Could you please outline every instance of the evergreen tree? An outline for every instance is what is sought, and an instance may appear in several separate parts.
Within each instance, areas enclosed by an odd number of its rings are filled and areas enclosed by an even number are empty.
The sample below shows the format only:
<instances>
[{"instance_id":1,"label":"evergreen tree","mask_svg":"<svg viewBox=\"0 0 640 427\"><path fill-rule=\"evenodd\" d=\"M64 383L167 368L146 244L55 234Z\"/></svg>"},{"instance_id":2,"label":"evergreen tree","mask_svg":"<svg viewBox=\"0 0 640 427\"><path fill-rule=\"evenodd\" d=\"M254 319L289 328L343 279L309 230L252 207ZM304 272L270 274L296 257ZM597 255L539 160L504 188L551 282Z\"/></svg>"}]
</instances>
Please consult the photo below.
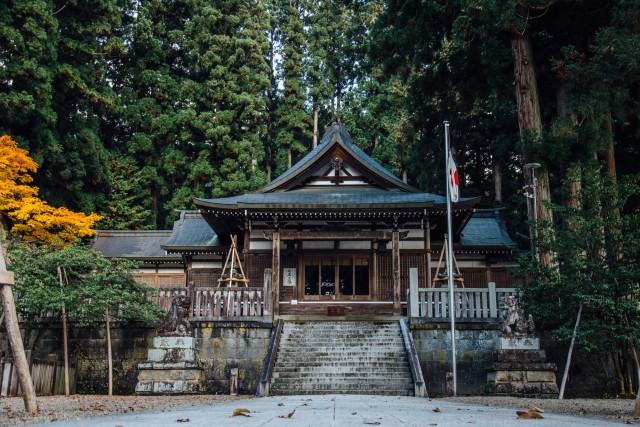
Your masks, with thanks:
<instances>
[{"instance_id":1,"label":"evergreen tree","mask_svg":"<svg viewBox=\"0 0 640 427\"><path fill-rule=\"evenodd\" d=\"M275 176L280 175L292 166L308 149L311 144L311 116L306 110L306 88L304 84L304 59L306 52L306 44L303 23L303 16L305 12L301 1L279 0L277 4L276 14L277 20L280 24L279 32L282 51L282 62L279 77L283 87L282 93L277 101L277 108L275 112L275 144L276 148L275 163Z\"/></svg>"},{"instance_id":2,"label":"evergreen tree","mask_svg":"<svg viewBox=\"0 0 640 427\"><path fill-rule=\"evenodd\" d=\"M201 188L192 190L195 195L200 190L207 196L222 196L243 193L257 188L265 183L265 173L257 167L264 159L262 140L266 132L264 121L266 103L263 95L269 86L267 55L269 44L267 37L270 16L260 2L254 1L246 3L225 0L210 4L195 3L193 16L187 25L189 37L194 43L189 55L192 80L198 84L193 89L192 101L196 114L191 124L191 130L194 136L192 146L200 156L205 150L208 162L216 166L208 180L200 180ZM184 184L193 186L193 182Z\"/></svg>"}]
</instances>

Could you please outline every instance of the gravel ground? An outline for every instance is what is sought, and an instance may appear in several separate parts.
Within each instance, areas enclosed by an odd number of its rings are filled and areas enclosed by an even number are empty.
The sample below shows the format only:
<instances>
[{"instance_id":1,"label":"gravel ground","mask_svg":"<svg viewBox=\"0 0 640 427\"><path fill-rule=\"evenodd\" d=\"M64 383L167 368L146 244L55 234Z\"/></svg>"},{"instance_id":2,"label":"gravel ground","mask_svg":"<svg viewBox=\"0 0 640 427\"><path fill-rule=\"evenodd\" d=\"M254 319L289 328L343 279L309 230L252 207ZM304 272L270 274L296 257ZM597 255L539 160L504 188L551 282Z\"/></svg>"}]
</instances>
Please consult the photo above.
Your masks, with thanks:
<instances>
[{"instance_id":1,"label":"gravel ground","mask_svg":"<svg viewBox=\"0 0 640 427\"><path fill-rule=\"evenodd\" d=\"M553 413L605 419L609 421L618 421L629 424L640 424L640 420L633 420L632 415L634 407L634 399L566 399L562 400L554 399L542 399L489 396L463 396L465 397L447 398L443 400L472 404L488 406L495 406L509 408L516 410L528 410L534 407L540 408L547 412Z\"/></svg>"},{"instance_id":2,"label":"gravel ground","mask_svg":"<svg viewBox=\"0 0 640 427\"><path fill-rule=\"evenodd\" d=\"M26 415L22 398L10 397L0 397L0 427L39 423L51 422L60 420L86 418L100 415L126 413L184 407L251 398L247 396L234 397L221 395L173 396L114 396L110 397L97 395L74 395L69 397L59 396L45 396L36 398L40 414L34 417Z\"/></svg>"},{"instance_id":3,"label":"gravel ground","mask_svg":"<svg viewBox=\"0 0 640 427\"><path fill-rule=\"evenodd\" d=\"M239 400L252 399L252 396L241 396L235 397L215 395L181 396L115 396L75 395L68 398L61 396L38 397L39 415L35 417L27 416L24 411L24 405L21 398L0 397L0 427L49 422L67 419L84 418L101 415L157 410ZM546 412L582 416L590 418L599 418L631 424L640 423L640 420L633 420L631 416L634 404L634 400L626 399L567 399L563 400L502 397L473 396L443 399L460 403L511 408L515 410L527 410L537 406Z\"/></svg>"}]
</instances>

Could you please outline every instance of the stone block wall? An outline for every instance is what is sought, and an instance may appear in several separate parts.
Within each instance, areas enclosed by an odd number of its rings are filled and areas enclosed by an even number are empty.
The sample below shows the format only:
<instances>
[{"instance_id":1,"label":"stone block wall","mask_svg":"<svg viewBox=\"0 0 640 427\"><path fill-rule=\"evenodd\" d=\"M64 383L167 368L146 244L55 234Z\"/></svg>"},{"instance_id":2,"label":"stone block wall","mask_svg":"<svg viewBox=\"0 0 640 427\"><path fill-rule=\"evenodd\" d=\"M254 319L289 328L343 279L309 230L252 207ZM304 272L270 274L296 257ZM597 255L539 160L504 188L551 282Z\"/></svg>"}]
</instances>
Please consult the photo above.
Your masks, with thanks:
<instances>
[{"instance_id":1,"label":"stone block wall","mask_svg":"<svg viewBox=\"0 0 640 427\"><path fill-rule=\"evenodd\" d=\"M257 322L245 322L243 323L201 323L196 326L196 345L199 351L199 358L205 369L205 388L208 393L228 394L230 389L231 369L238 368L238 394L255 394L268 350L271 331L271 324L265 324Z\"/></svg>"},{"instance_id":2,"label":"stone block wall","mask_svg":"<svg viewBox=\"0 0 640 427\"><path fill-rule=\"evenodd\" d=\"M267 352L271 331L271 324L262 324L253 322L239 323L223 323L201 322L194 325L199 360L205 368L205 393L229 394L230 369L238 367L238 394L255 394ZM68 329L70 361L77 366L76 392L80 394L107 394L107 365L106 332L104 325L94 327L81 327L71 324ZM113 324L111 328L114 381L114 394L133 394L138 380L138 364L148 360L148 350L157 334L154 328ZM54 323L40 330L26 333L27 349L30 341L33 345L34 357L45 357L49 354L57 354L60 361L63 353L62 332L60 325ZM0 349L10 354L7 344L6 336L3 330L0 334Z\"/></svg>"},{"instance_id":3,"label":"stone block wall","mask_svg":"<svg viewBox=\"0 0 640 427\"><path fill-rule=\"evenodd\" d=\"M487 370L493 361L493 351L496 347L496 343L500 335L499 325L491 325L476 323L456 323L457 374L457 395L480 395L484 394L487 377ZM430 324L412 324L411 328L428 392L430 396L444 396L450 394L452 389L452 383L451 336L449 323L432 323Z\"/></svg>"}]
</instances>

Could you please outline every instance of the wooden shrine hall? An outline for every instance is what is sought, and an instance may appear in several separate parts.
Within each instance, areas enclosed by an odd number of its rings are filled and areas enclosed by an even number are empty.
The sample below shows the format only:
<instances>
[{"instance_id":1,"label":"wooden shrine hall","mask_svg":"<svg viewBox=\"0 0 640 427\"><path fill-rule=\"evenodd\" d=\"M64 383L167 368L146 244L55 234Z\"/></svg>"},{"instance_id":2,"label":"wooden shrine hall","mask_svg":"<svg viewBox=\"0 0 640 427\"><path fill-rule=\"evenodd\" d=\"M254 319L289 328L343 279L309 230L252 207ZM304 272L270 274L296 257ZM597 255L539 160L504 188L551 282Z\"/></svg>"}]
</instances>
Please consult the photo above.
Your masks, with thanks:
<instances>
[{"instance_id":1,"label":"wooden shrine hall","mask_svg":"<svg viewBox=\"0 0 640 427\"><path fill-rule=\"evenodd\" d=\"M194 200L199 211L184 211L169 236L160 242L149 237L149 232L99 232L93 247L110 257L120 256L140 259L146 262L138 275L148 283L168 287L165 275L176 277L176 263L179 258L183 274L179 281L171 284L195 296L199 289L217 289L224 287L263 289L263 304L271 304L272 315L400 315L405 312L410 268L417 268L419 286L423 288L441 287L442 283L434 280L446 232L446 199L442 196L422 192L399 179L356 146L342 123L334 122L328 128L319 145L286 172L257 192L230 197ZM507 269L513 262L514 243L507 234L496 210L476 210L480 197L462 199L453 205L454 250L461 277L460 286L486 288L490 282L499 288L509 288L516 284ZM221 278L233 242L237 242L237 253L243 269L242 279L235 283ZM163 272L165 263L157 253L160 248L171 271Z\"/></svg>"}]
</instances>

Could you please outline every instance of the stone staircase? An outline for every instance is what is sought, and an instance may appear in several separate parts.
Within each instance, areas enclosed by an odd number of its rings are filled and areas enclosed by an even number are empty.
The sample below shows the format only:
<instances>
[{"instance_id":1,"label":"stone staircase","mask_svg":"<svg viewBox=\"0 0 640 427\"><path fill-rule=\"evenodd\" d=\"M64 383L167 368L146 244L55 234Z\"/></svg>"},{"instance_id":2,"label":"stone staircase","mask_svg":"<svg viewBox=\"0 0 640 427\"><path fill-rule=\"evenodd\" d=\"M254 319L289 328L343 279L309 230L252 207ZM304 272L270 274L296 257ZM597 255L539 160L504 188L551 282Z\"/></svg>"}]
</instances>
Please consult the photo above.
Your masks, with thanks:
<instances>
[{"instance_id":1,"label":"stone staircase","mask_svg":"<svg viewBox=\"0 0 640 427\"><path fill-rule=\"evenodd\" d=\"M312 394L366 394L414 396L414 385L400 328L399 322L306 322L302 323L286 322L284 325L270 386L270 394L275 395Z\"/></svg>"}]
</instances>

